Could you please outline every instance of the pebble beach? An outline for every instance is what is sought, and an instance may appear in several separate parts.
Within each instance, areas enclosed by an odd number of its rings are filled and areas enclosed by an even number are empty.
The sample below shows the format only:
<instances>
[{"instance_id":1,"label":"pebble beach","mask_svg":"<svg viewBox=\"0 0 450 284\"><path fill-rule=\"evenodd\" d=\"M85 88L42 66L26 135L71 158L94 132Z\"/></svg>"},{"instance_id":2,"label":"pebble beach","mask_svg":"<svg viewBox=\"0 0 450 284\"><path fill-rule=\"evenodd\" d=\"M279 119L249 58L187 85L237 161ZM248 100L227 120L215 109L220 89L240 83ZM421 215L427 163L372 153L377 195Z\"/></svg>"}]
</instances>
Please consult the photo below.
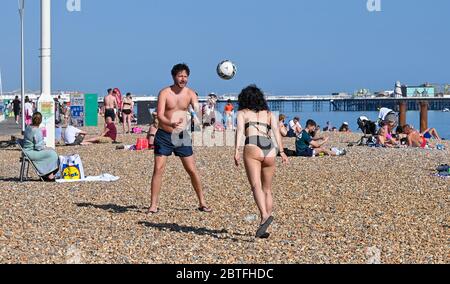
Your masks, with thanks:
<instances>
[{"instance_id":1,"label":"pebble beach","mask_svg":"<svg viewBox=\"0 0 450 284\"><path fill-rule=\"evenodd\" d=\"M14 148L0 149L0 263L65 263L236 264L371 263L449 263L449 232L450 217L449 198L450 180L433 176L436 167L441 164L450 164L450 143L444 142L448 150L392 149L346 146L362 137L359 133L351 134L326 133L330 138L329 147L346 147L348 155L340 157L290 158L290 164L284 167L279 159L273 186L275 210L270 239L255 239L254 235L259 223L259 217L243 166L237 168L233 162L233 147L198 147L194 149L208 204L213 208L212 214L197 211L197 201L189 179L177 157L170 157L164 177L159 214L146 215L150 202L150 184L153 167L153 151L116 150L116 145L106 144L83 147L56 147L59 155L80 154L86 175L98 175L106 173L121 177L116 183L76 183L62 184L38 182L33 172L34 181L18 183L20 151ZM138 138L146 135L119 135L118 141L124 144L134 144ZM285 139L285 146L294 149L294 140ZM99 133L97 128L88 128L88 133ZM9 140L10 136L1 136L0 140Z\"/></svg>"}]
</instances>

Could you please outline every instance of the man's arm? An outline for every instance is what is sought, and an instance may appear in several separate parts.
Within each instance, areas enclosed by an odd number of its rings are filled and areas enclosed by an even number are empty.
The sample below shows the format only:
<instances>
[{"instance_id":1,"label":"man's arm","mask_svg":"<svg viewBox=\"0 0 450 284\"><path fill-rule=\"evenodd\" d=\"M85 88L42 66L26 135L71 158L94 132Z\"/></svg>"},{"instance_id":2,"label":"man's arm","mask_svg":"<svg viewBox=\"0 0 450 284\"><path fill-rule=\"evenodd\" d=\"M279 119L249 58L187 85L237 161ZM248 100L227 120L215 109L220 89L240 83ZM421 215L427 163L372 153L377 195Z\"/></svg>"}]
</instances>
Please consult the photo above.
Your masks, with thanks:
<instances>
[{"instance_id":1,"label":"man's arm","mask_svg":"<svg viewBox=\"0 0 450 284\"><path fill-rule=\"evenodd\" d=\"M407 140L408 140L407 143L409 147L412 147L413 146L412 139L411 135L408 135Z\"/></svg>"},{"instance_id":2,"label":"man's arm","mask_svg":"<svg viewBox=\"0 0 450 284\"><path fill-rule=\"evenodd\" d=\"M309 142L311 146L312 145L315 148L319 148L323 146L328 140L328 138L321 138L318 140L323 140L322 142L318 142L318 141L312 138L311 139Z\"/></svg>"}]
</instances>

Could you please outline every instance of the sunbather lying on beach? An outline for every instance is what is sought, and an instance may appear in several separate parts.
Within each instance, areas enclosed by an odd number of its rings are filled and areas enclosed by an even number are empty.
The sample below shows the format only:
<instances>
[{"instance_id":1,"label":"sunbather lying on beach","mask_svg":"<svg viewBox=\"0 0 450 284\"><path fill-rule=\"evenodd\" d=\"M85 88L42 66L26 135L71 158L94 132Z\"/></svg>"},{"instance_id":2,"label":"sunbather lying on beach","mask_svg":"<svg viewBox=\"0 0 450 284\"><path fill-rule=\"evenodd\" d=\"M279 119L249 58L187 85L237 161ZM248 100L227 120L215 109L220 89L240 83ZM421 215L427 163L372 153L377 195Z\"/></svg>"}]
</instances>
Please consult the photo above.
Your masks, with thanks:
<instances>
[{"instance_id":1,"label":"sunbather lying on beach","mask_svg":"<svg viewBox=\"0 0 450 284\"><path fill-rule=\"evenodd\" d=\"M84 141L80 144L84 146L93 144L98 143L111 143L116 141L117 135L117 130L115 125L111 117L108 116L106 119L106 123L105 128L102 133L98 136L93 138L88 139L84 139Z\"/></svg>"},{"instance_id":2,"label":"sunbather lying on beach","mask_svg":"<svg viewBox=\"0 0 450 284\"><path fill-rule=\"evenodd\" d=\"M403 128L404 133L407 135L408 140L407 145L411 147L430 148L434 148L434 144L433 144L429 141L427 137L433 137L439 140L440 140L440 138L437 132L434 128L432 129L428 129L423 133L421 133L413 128L413 127L409 125L405 125Z\"/></svg>"},{"instance_id":3,"label":"sunbather lying on beach","mask_svg":"<svg viewBox=\"0 0 450 284\"><path fill-rule=\"evenodd\" d=\"M317 126L316 122L312 120L308 120L305 128L298 137L296 141L296 155L306 157L313 157L317 155L323 154L331 156L338 156L347 154L345 150L337 152L332 151L322 147L323 145L328 142L328 137L324 138L312 138L311 134L315 131Z\"/></svg>"}]
</instances>

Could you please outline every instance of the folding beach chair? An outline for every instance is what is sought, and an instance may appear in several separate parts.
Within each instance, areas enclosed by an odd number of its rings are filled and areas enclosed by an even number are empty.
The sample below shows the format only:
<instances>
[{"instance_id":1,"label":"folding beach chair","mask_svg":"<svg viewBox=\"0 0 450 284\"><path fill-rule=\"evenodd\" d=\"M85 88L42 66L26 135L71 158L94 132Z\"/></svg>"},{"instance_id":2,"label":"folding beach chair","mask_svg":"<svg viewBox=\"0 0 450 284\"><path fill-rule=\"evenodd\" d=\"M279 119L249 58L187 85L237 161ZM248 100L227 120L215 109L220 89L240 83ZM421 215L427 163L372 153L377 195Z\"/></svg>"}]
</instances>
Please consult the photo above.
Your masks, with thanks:
<instances>
[{"instance_id":1,"label":"folding beach chair","mask_svg":"<svg viewBox=\"0 0 450 284\"><path fill-rule=\"evenodd\" d=\"M23 148L23 139L19 139L16 141L21 151L21 154L20 163L21 161L20 176L19 178L21 183L25 180L28 180L29 176L29 171L30 163L34 169L36 173L39 177L41 181L45 181L44 180L39 174L39 170L38 172L37 168L29 157L26 153Z\"/></svg>"}]
</instances>

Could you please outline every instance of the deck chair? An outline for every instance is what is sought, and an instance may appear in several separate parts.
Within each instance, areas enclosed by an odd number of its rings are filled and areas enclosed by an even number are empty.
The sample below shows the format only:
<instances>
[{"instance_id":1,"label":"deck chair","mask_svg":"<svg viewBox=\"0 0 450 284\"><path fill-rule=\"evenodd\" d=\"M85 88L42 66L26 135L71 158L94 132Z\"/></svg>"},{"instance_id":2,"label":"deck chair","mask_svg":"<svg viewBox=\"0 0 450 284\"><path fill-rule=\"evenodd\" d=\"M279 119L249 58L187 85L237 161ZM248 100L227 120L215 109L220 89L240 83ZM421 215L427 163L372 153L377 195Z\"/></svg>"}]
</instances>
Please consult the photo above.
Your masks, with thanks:
<instances>
[{"instance_id":1,"label":"deck chair","mask_svg":"<svg viewBox=\"0 0 450 284\"><path fill-rule=\"evenodd\" d=\"M30 163L34 169L36 173L39 177L41 181L45 180L41 177L37 168L29 157L26 153L23 148L23 140L19 138L16 142L21 151L21 156L20 160L21 164L20 173L20 178L19 176L20 182L28 181L29 177L29 171Z\"/></svg>"}]
</instances>

